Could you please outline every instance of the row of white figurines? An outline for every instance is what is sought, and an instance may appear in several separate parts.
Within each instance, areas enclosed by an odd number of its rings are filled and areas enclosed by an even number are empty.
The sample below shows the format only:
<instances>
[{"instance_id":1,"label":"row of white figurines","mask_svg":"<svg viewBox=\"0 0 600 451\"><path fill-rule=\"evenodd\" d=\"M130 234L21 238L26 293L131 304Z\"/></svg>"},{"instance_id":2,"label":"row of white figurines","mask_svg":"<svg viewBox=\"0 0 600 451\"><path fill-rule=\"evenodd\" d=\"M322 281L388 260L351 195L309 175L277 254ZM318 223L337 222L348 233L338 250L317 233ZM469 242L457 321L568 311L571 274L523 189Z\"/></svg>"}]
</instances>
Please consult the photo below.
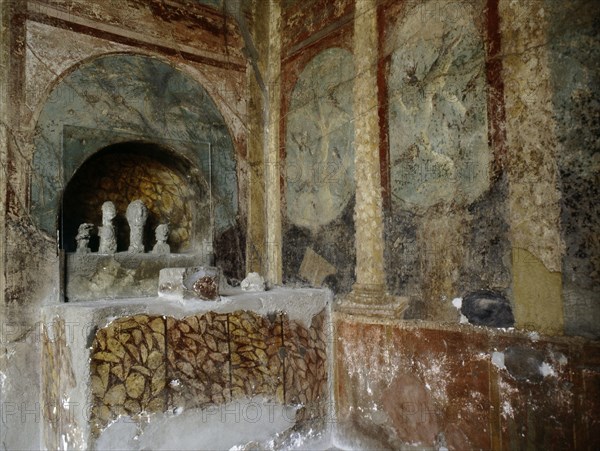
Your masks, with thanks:
<instances>
[{"instance_id":1,"label":"row of white figurines","mask_svg":"<svg viewBox=\"0 0 600 451\"><path fill-rule=\"evenodd\" d=\"M139 199L131 202L128 206L126 212L126 218L128 222L130 230L130 244L128 250L129 253L144 253L143 234L144 228L148 215L148 210L144 203ZM114 254L117 250L117 243L115 229L112 222L116 215L116 208L112 201L105 201L102 206L102 226L98 227L98 234L100 241L98 254ZM156 227L155 231L156 243L152 249L152 253L159 254L170 254L170 247L167 241L169 233L169 228L168 224L161 224ZM76 238L77 246L76 253L90 253L89 243L90 237L96 225L89 223L83 223L79 226Z\"/></svg>"}]
</instances>

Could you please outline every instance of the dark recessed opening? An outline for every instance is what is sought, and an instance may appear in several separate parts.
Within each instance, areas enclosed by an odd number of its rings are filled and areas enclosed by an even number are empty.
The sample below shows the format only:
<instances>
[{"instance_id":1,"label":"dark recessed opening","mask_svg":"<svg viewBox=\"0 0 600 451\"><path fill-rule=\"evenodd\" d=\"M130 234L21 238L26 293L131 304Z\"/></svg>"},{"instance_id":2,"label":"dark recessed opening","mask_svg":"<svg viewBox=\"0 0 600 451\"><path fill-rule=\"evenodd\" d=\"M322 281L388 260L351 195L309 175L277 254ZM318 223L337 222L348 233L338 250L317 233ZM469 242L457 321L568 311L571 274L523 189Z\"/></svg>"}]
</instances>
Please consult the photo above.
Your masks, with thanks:
<instances>
[{"instance_id":1,"label":"dark recessed opening","mask_svg":"<svg viewBox=\"0 0 600 451\"><path fill-rule=\"evenodd\" d=\"M208 199L206 184L189 162L169 150L155 144L142 142L127 142L109 146L101 150L85 161L72 178L64 191L62 209L59 221L61 248L68 252L74 252L76 248L75 239L79 225L85 222L100 226L102 222L102 204L106 201L112 201L116 207L117 215L113 221L117 238L117 252L127 251L129 244L129 227L125 214L128 204L137 199L142 200L148 209L148 217L144 231L145 252L150 252L155 242L155 228L162 223L168 223L170 230L168 242L172 252L184 252L197 247L195 241L199 230L206 230L208 222ZM96 232L89 244L92 252L96 252L100 243Z\"/></svg>"}]
</instances>

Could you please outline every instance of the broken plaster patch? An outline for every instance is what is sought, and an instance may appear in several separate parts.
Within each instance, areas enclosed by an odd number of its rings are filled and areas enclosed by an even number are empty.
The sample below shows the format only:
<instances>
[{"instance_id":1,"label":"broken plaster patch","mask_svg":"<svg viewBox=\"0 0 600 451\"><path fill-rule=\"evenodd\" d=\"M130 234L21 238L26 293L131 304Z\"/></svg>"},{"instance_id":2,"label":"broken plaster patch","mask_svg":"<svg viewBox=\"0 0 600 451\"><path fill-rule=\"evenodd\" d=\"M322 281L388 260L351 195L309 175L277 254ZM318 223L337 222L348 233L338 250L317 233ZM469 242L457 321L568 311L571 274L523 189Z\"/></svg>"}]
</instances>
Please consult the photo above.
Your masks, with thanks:
<instances>
[{"instance_id":1,"label":"broken plaster patch","mask_svg":"<svg viewBox=\"0 0 600 451\"><path fill-rule=\"evenodd\" d=\"M460 310L462 307L462 301L463 299L459 297L460 298L454 298L452 301L452 305L458 310L460 314L459 323L462 324L469 324L468 318L464 315L462 313Z\"/></svg>"},{"instance_id":2,"label":"broken plaster patch","mask_svg":"<svg viewBox=\"0 0 600 451\"><path fill-rule=\"evenodd\" d=\"M452 304L455 308L460 310L460 309L462 306L462 298L456 298L452 300Z\"/></svg>"},{"instance_id":3,"label":"broken plaster patch","mask_svg":"<svg viewBox=\"0 0 600 451\"><path fill-rule=\"evenodd\" d=\"M543 377L551 376L555 377L556 376L556 372L555 372L553 367L546 362L543 362L539 369L540 373Z\"/></svg>"},{"instance_id":4,"label":"broken plaster patch","mask_svg":"<svg viewBox=\"0 0 600 451\"><path fill-rule=\"evenodd\" d=\"M497 368L501 369L505 369L504 354L505 353L499 352L493 352L492 357L492 362Z\"/></svg>"},{"instance_id":5,"label":"broken plaster patch","mask_svg":"<svg viewBox=\"0 0 600 451\"><path fill-rule=\"evenodd\" d=\"M505 417L513 417L514 413L511 405L508 401L504 401L503 405L502 406L502 415Z\"/></svg>"}]
</instances>

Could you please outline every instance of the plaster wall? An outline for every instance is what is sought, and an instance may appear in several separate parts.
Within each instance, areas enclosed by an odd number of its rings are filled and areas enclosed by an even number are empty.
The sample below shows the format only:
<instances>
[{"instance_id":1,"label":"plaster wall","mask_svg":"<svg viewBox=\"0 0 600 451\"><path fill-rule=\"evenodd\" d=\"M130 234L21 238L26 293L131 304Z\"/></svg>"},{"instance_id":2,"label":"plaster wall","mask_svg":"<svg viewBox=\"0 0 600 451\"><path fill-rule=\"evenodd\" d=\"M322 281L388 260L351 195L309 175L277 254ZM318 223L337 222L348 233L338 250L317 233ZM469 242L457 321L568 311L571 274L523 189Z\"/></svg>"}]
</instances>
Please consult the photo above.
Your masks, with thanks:
<instances>
[{"instance_id":1,"label":"plaster wall","mask_svg":"<svg viewBox=\"0 0 600 451\"><path fill-rule=\"evenodd\" d=\"M352 53L354 2L345 0L332 2L320 1L284 3L282 37L282 97L281 144L284 172L282 183L283 275L286 283L306 283L329 286L337 293L348 293L355 279L354 215L355 195L354 165L353 84L356 73Z\"/></svg>"},{"instance_id":2,"label":"plaster wall","mask_svg":"<svg viewBox=\"0 0 600 451\"><path fill-rule=\"evenodd\" d=\"M514 18L511 22L503 22L502 34L504 51L503 72L506 88L505 94L507 117L508 172L510 181L509 200L509 210L511 226L511 242L514 255L514 272L523 278L534 277L541 283L546 283L553 288L540 297L536 296L536 290L530 291L528 284L515 283L515 311L517 324L533 324L545 330L553 328L560 332L563 326L561 285L554 282L554 274L560 271L563 246L560 236L559 220L560 210L560 192L558 188L556 124L552 112L550 76L547 39L548 26L543 2L532 2L522 6L501 1L499 5L501 15ZM546 270L545 275L538 271L528 271L524 260L519 253L522 249L532 254L542 263ZM536 309L528 308L531 304L544 305L544 314L539 315ZM540 19L535 21L530 18L536 16Z\"/></svg>"},{"instance_id":3,"label":"plaster wall","mask_svg":"<svg viewBox=\"0 0 600 451\"><path fill-rule=\"evenodd\" d=\"M596 242L590 233L597 230L594 150L596 141L597 41L596 5L586 1L576 2L564 11L558 2L382 2L378 2L380 35L378 58L381 174L386 224L386 271L389 290L412 298L405 318L430 319L439 322L398 324L388 318L353 317L339 314L335 329L337 340L336 378L338 446L402 449L409 446L498 449L562 446L568 448L596 446L592 432L599 412L593 397L597 346L586 341L549 338L565 334L597 338ZM302 85L304 71L315 61L322 61L321 72L337 70L323 57L334 48L347 48L353 40L343 20L316 1L302 7L292 1L284 13L292 17L283 42L290 42L290 56L283 59L286 67L282 130L300 123L285 93ZM482 289L490 290L510 300L518 327L530 334L497 332L438 324L459 321L450 301ZM284 273L293 281L304 264L302 249L310 247L325 256L337 275L351 258L354 245L331 233L334 227L354 231L350 213L324 226L315 221L312 228L327 230L337 245L329 249L314 231L291 229L289 251L284 251ZM496 358L510 348L522 357L543 356L530 381L510 363L503 367ZM349 291L352 280L330 280L338 292ZM297 154L287 132L286 158ZM282 187L286 200L298 194L289 194L289 173ZM295 39L308 29L316 36L311 40ZM306 124L317 115L304 114Z\"/></svg>"},{"instance_id":4,"label":"plaster wall","mask_svg":"<svg viewBox=\"0 0 600 451\"><path fill-rule=\"evenodd\" d=\"M391 293L411 297L406 317L457 320L451 299L479 289L490 289L510 298L512 287L506 174L500 169L504 142L494 136L496 128L504 129L502 92L494 81L499 75L499 68L493 65L494 27L491 10L495 3L475 2L377 2L378 37L374 46L378 87L377 113L379 118L381 178L384 209L384 241L386 282ZM284 84L282 108L286 173L282 186L284 201L284 275L288 281L308 281L307 275L299 272L308 265L330 268L328 278L316 282L328 284L338 293L348 293L355 280L354 207L354 199L345 200L354 189L344 181L355 169L349 154L354 141L351 128L336 127L334 132L308 131L318 115L312 111L337 95L349 99L346 80L355 80L346 65L327 58L339 49L352 49L352 2L335 2L335 6L312 2L301 8L291 1L282 13L287 20L284 29ZM314 165L315 155L300 152L302 132L312 136L327 136L329 148L348 152L345 162L336 172L331 160ZM315 211L295 219L302 204L294 201L300 195ZM327 183L307 182L320 174L331 175ZM295 99L302 92L308 99L300 109ZM306 257L313 251L321 258L316 263ZM320 74L310 86L310 71ZM319 90L331 90L332 95L316 95ZM319 148L320 138L307 149ZM339 81L322 82L328 77L337 77ZM344 111L354 119L356 112ZM306 34L312 34L312 39L301 39Z\"/></svg>"},{"instance_id":5,"label":"plaster wall","mask_svg":"<svg viewBox=\"0 0 600 451\"><path fill-rule=\"evenodd\" d=\"M448 321L459 320L451 299L487 289L511 301L518 327L559 335L564 332L592 336L598 305L595 287L596 244L593 238L596 193L593 188L595 107L593 67L597 65L595 29L589 2L576 2L565 17L556 1L521 4L498 1L442 2L378 2L378 71L381 186L384 201L386 282L391 293L410 297L410 305L404 317ZM306 3L284 2L282 119L281 126L286 173L282 179L284 279L290 282L328 284L338 293L348 293L354 281L355 251L353 198L339 211L345 200L344 176L354 170L349 161L332 185L314 182L316 173L328 173L330 161L314 166L316 148L338 148L353 132L340 127L328 134L313 128L325 103L339 94L348 99L343 87L350 76L345 64L327 58L338 49L352 49L352 2ZM302 134L328 137L329 142L302 143ZM326 279L314 280L313 273L327 273ZM317 92L335 85L329 96ZM339 83L322 81L329 77L339 77Z\"/></svg>"},{"instance_id":6,"label":"plaster wall","mask_svg":"<svg viewBox=\"0 0 600 451\"><path fill-rule=\"evenodd\" d=\"M557 141L557 163L561 196L560 209L561 237L564 247L561 269L564 310L564 327L567 334L597 338L600 334L600 282L598 266L600 261L600 249L597 237L599 185L597 176L600 172L598 147L600 104L600 99L598 70L600 57L599 24L595 18L600 14L599 5L594 2L579 1L570 3L567 11L559 13L560 2L547 1L544 8L548 15L548 56L551 73L552 103L555 113Z\"/></svg>"},{"instance_id":7,"label":"plaster wall","mask_svg":"<svg viewBox=\"0 0 600 451\"><path fill-rule=\"evenodd\" d=\"M489 448L588 444L597 448L592 432L597 426L597 346L579 339L537 338L537 333L599 338L598 155L598 5L594 0L513 2L508 0L440 1L380 1L376 2L377 38L372 48L377 87L378 146L384 227L385 274L388 291L411 299L405 318L432 320L436 323L399 324L391 320L340 316L335 331L337 343L337 394L341 432L358 440L349 445L400 448L407 443ZM89 130L113 114L117 131L128 138L140 131L172 141L195 132L187 107L198 108L197 98L208 99L226 139L236 177L223 181L236 205L217 240L218 262L235 278L244 277L244 266L269 274L272 282L330 286L340 298L349 292L355 280L353 127L357 112L349 107L357 66L353 58L354 2L350 0L285 0L272 7L258 0L230 15L227 2L111 2L10 0L0 5L0 64L11 69L0 72L0 159L2 172L0 222L2 344L0 358L1 401L6 424L0 434L6 448L37 448L40 443L40 308L59 301L61 265L53 227L42 227L36 214L35 177L58 152L78 150L86 136L71 134L62 142L57 107L72 100L56 92L101 58L113 58L102 73L109 84L122 67L156 76L164 68L187 89L160 92L161 80L153 80L149 103L135 105L136 93L88 92L77 82L72 104L95 112L75 125ZM442 325L460 321L452 300L480 290L490 290L509 301L518 326L531 334ZM493 358L513 346L542 357L551 368L531 373L534 383L518 379ZM48 145L50 159L35 159L40 140ZM69 178L50 169L59 189ZM165 134L166 122L181 126L173 137ZM89 142L103 146L103 131ZM59 388L69 390L66 372ZM162 120L145 122L145 112ZM35 132L41 120L47 132ZM547 424L538 420L556 414ZM73 158L72 171L81 163Z\"/></svg>"},{"instance_id":8,"label":"plaster wall","mask_svg":"<svg viewBox=\"0 0 600 451\"><path fill-rule=\"evenodd\" d=\"M199 94L189 89L194 83L206 90L199 96L208 99L221 124L221 134L227 141L232 164L229 168L228 197L221 207L236 204L239 193L245 191L245 175L235 161L244 156L246 139L245 119L246 111L245 61L241 56L241 38L233 21L226 21L222 12L199 5L189 8L173 3L162 5L137 2L102 2L92 5L87 2L28 2L11 0L2 4L2 60L2 85L2 231L2 353L1 357L3 422L0 439L6 448L36 449L40 447L40 415L43 411L40 395L41 318L39 314L41 306L58 302L61 297L61 262L57 247L55 218L50 218L43 227L35 210L41 198L32 194L44 167L52 176L62 180L54 186L60 191L65 183L64 174L48 164L64 150L61 134L63 123L96 129L110 115L117 121L108 126L112 133L138 136L149 131L148 124L136 127L144 122L144 113L157 112L162 107L143 109L154 101L144 102L144 93L116 92L125 85L111 76L120 88L102 85L96 73L90 84L73 83L57 97L57 86L66 86L78 70L104 57L123 58L120 70L137 59L152 61L176 75L192 81L192 85L178 83L180 96ZM244 223L245 206L238 210L236 205L223 231L238 236ZM240 261L244 261L244 251L231 240L224 240L221 233L218 245L227 260L231 259L229 251ZM184 122L185 107L176 118L170 115L167 127L156 129L152 134L177 140L182 136L166 136L165 132ZM35 159L41 141L50 148L50 159ZM88 144L102 146L102 136L88 138ZM80 114L79 108L97 112L99 116ZM135 62L129 72L130 80L135 80ZM75 155L74 170L84 161ZM58 215L58 201L55 197L53 208ZM40 122L47 128L40 133Z\"/></svg>"},{"instance_id":9,"label":"plaster wall","mask_svg":"<svg viewBox=\"0 0 600 451\"><path fill-rule=\"evenodd\" d=\"M597 343L574 338L552 338L530 333L415 321L382 321L345 315L337 313L334 324L336 335L336 407L337 429L334 443L341 448L368 449L438 449L442 446L455 450L474 449L595 449L598 445L598 438L594 431L598 427L599 411L597 394L599 348Z\"/></svg>"}]
</instances>

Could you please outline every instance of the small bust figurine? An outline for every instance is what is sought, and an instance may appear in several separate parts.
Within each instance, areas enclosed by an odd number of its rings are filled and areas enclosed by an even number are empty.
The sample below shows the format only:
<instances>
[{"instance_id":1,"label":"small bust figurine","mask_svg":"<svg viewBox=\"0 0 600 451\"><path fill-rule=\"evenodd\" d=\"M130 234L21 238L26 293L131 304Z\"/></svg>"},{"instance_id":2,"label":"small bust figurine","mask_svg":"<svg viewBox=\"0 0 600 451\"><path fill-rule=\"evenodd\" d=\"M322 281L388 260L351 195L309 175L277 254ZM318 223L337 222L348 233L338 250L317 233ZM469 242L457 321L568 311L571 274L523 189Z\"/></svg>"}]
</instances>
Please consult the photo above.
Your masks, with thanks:
<instances>
[{"instance_id":1,"label":"small bust figurine","mask_svg":"<svg viewBox=\"0 0 600 451\"><path fill-rule=\"evenodd\" d=\"M116 210L114 204L110 201L105 201L102 206L102 225L99 229L99 235L100 241L98 253L101 254L114 254L117 249L117 243L115 235L115 230L112 221L116 215Z\"/></svg>"},{"instance_id":2,"label":"small bust figurine","mask_svg":"<svg viewBox=\"0 0 600 451\"><path fill-rule=\"evenodd\" d=\"M83 254L91 252L88 246L91 235L91 231L94 229L94 225L90 223L83 223L78 227L78 232L75 238L77 244L76 253Z\"/></svg>"},{"instance_id":3,"label":"small bust figurine","mask_svg":"<svg viewBox=\"0 0 600 451\"><path fill-rule=\"evenodd\" d=\"M155 231L156 243L152 251L153 254L170 254L170 247L167 242L169 232L169 228L168 224L161 224L156 227Z\"/></svg>"},{"instance_id":4,"label":"small bust figurine","mask_svg":"<svg viewBox=\"0 0 600 451\"><path fill-rule=\"evenodd\" d=\"M128 206L126 212L126 216L130 229L130 243L128 251L130 253L144 253L143 232L148 213L147 207L145 205L142 201L138 199L131 202Z\"/></svg>"}]
</instances>

